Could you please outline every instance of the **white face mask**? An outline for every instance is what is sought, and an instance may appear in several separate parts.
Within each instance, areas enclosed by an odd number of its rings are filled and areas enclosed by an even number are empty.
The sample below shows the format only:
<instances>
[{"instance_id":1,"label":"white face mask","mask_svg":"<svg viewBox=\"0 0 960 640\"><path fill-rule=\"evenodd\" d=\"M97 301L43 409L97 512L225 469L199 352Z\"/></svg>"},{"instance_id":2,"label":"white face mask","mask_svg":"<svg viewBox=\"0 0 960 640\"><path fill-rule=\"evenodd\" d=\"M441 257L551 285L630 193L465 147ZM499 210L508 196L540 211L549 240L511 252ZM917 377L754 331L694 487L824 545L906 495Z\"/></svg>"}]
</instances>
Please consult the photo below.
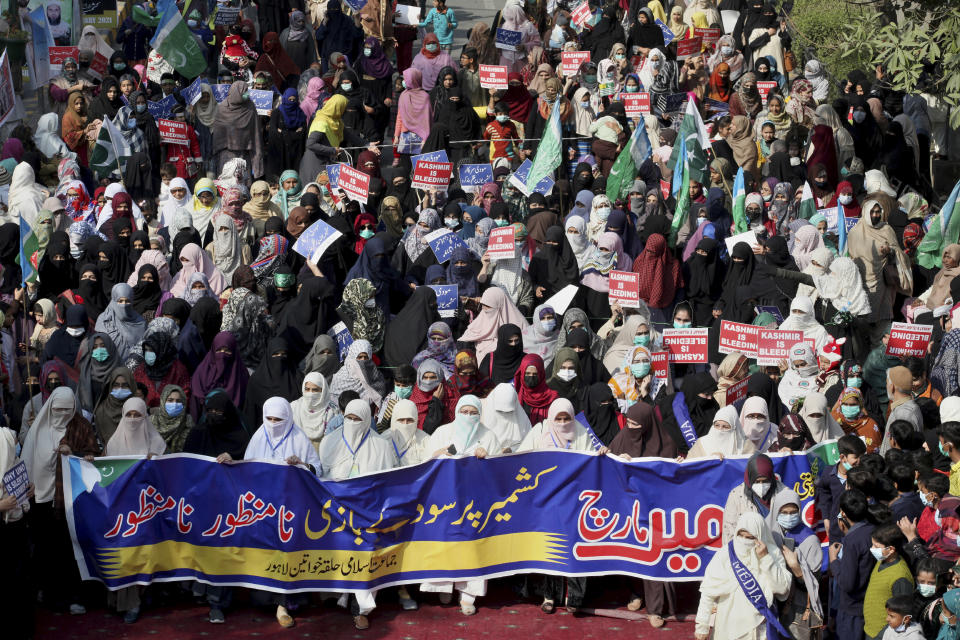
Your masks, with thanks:
<instances>
[{"instance_id":1,"label":"white face mask","mask_svg":"<svg viewBox=\"0 0 960 640\"><path fill-rule=\"evenodd\" d=\"M771 482L756 482L751 485L751 488L755 495L759 497L764 497L769 490L771 486Z\"/></svg>"},{"instance_id":2,"label":"white face mask","mask_svg":"<svg viewBox=\"0 0 960 640\"><path fill-rule=\"evenodd\" d=\"M601 220L607 220L611 212L611 207L607 206L603 206L596 209L596 213Z\"/></svg>"},{"instance_id":3,"label":"white face mask","mask_svg":"<svg viewBox=\"0 0 960 640\"><path fill-rule=\"evenodd\" d=\"M745 561L751 553L755 553L755 542L744 538L740 536L734 536L734 549L738 558Z\"/></svg>"},{"instance_id":4,"label":"white face mask","mask_svg":"<svg viewBox=\"0 0 960 640\"><path fill-rule=\"evenodd\" d=\"M323 396L322 392L316 391L307 391L303 396L310 411L318 411L321 407L321 403Z\"/></svg>"},{"instance_id":5,"label":"white face mask","mask_svg":"<svg viewBox=\"0 0 960 640\"><path fill-rule=\"evenodd\" d=\"M77 337L81 336L85 333L85 329L82 327L66 327L66 331L70 336Z\"/></svg>"},{"instance_id":6,"label":"white face mask","mask_svg":"<svg viewBox=\"0 0 960 640\"><path fill-rule=\"evenodd\" d=\"M801 163L801 159L798 157L791 157L790 160L790 165L793 166L799 166Z\"/></svg>"},{"instance_id":7,"label":"white face mask","mask_svg":"<svg viewBox=\"0 0 960 640\"><path fill-rule=\"evenodd\" d=\"M877 561L882 561L885 557L884 548L872 547L871 546L870 551Z\"/></svg>"},{"instance_id":8,"label":"white face mask","mask_svg":"<svg viewBox=\"0 0 960 640\"><path fill-rule=\"evenodd\" d=\"M564 381L570 381L576 378L577 374L575 370L571 369L561 369L556 373L557 377Z\"/></svg>"},{"instance_id":9,"label":"white face mask","mask_svg":"<svg viewBox=\"0 0 960 640\"><path fill-rule=\"evenodd\" d=\"M838 198L839 202L844 205L847 205L851 203L853 199L852 195L848 194L841 194Z\"/></svg>"},{"instance_id":10,"label":"white face mask","mask_svg":"<svg viewBox=\"0 0 960 640\"><path fill-rule=\"evenodd\" d=\"M375 298L372 298L367 300L363 305L367 308L375 308L376 306L376 302Z\"/></svg>"}]
</instances>

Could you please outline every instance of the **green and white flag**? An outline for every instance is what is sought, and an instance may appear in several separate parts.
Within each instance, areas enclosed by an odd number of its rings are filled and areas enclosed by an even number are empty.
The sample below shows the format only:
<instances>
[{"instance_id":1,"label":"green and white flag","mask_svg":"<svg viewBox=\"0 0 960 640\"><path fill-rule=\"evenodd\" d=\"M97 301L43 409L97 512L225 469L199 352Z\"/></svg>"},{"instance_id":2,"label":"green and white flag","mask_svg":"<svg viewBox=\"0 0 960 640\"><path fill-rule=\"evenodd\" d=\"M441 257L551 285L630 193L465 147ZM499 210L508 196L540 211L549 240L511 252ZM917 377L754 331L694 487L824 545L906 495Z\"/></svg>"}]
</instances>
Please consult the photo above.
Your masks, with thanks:
<instances>
[{"instance_id":1,"label":"green and white flag","mask_svg":"<svg viewBox=\"0 0 960 640\"><path fill-rule=\"evenodd\" d=\"M104 119L98 135L97 141L90 157L90 167L98 179L108 178L112 172L117 171L123 176L127 160L132 154L132 149L121 133L109 119Z\"/></svg>"},{"instance_id":2,"label":"green and white flag","mask_svg":"<svg viewBox=\"0 0 960 640\"><path fill-rule=\"evenodd\" d=\"M745 213L745 200L746 196L745 187L745 177L743 167L739 167L734 181L733 190L733 203L732 214L734 225L734 233L737 234L745 232L749 230L749 225L747 217Z\"/></svg>"},{"instance_id":3,"label":"green and white flag","mask_svg":"<svg viewBox=\"0 0 960 640\"><path fill-rule=\"evenodd\" d=\"M686 162L687 168L685 177L702 185L709 185L709 174L706 149L711 147L709 135L697 109L695 96L691 93L688 98L686 110L678 131L678 137L673 149L668 166L676 167L678 163L678 156L681 146L678 142L685 141Z\"/></svg>"},{"instance_id":4,"label":"green and white flag","mask_svg":"<svg viewBox=\"0 0 960 640\"><path fill-rule=\"evenodd\" d=\"M161 0L157 7L157 14L161 17L156 32L150 43L153 48L184 77L192 79L200 75L207 68L207 62L196 39L183 19L177 6L175 0Z\"/></svg>"},{"instance_id":5,"label":"green and white flag","mask_svg":"<svg viewBox=\"0 0 960 640\"><path fill-rule=\"evenodd\" d=\"M526 187L531 193L538 183L545 177L549 176L560 164L562 159L561 146L562 135L560 122L559 109L561 101L558 97L555 102L546 128L538 146L536 154L526 180Z\"/></svg>"},{"instance_id":6,"label":"green and white flag","mask_svg":"<svg viewBox=\"0 0 960 640\"><path fill-rule=\"evenodd\" d=\"M818 209L817 204L808 181L804 181L803 190L801 196L801 200L798 212L798 217L804 219L808 220L817 214Z\"/></svg>"},{"instance_id":7,"label":"green and white flag","mask_svg":"<svg viewBox=\"0 0 960 640\"><path fill-rule=\"evenodd\" d=\"M958 182L938 214L924 224L928 227L924 237L917 249L917 263L926 269L938 268L942 267L942 257L943 251L949 244L956 243L960 237L960 192L960 182ZM869 212L865 212L861 215L869 215Z\"/></svg>"}]
</instances>

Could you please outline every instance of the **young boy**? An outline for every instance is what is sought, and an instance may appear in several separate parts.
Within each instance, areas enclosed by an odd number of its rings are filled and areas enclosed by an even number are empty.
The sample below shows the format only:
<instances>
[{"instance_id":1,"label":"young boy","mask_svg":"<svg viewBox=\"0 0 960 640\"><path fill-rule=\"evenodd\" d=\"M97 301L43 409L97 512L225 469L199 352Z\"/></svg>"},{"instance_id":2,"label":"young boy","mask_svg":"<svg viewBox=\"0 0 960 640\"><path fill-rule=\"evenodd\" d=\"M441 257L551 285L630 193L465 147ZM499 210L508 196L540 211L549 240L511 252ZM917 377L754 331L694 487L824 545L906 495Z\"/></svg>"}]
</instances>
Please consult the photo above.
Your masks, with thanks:
<instances>
[{"instance_id":1,"label":"young boy","mask_svg":"<svg viewBox=\"0 0 960 640\"><path fill-rule=\"evenodd\" d=\"M908 596L899 595L889 598L885 605L886 614L885 621L887 626L883 630L881 640L925 640L921 625L913 621L912 599Z\"/></svg>"},{"instance_id":2,"label":"young boy","mask_svg":"<svg viewBox=\"0 0 960 640\"><path fill-rule=\"evenodd\" d=\"M876 560L868 582L863 603L864 634L873 639L883 630L885 621L889 621L889 614L885 617L884 604L893 596L905 596L909 601L905 613L910 614L912 610L912 595L914 591L914 579L910 568L900 555L900 550L906 541L897 524L886 524L875 529L871 535L872 544L870 552Z\"/></svg>"},{"instance_id":3,"label":"young boy","mask_svg":"<svg viewBox=\"0 0 960 640\"><path fill-rule=\"evenodd\" d=\"M408 364L401 364L396 369L394 375L394 388L385 398L377 418L377 429L380 434L390 427L393 407L399 399L409 399L416 381L417 375L416 369Z\"/></svg>"},{"instance_id":4,"label":"young boy","mask_svg":"<svg viewBox=\"0 0 960 640\"><path fill-rule=\"evenodd\" d=\"M830 542L839 542L843 536L836 523L840 496L845 490L847 471L859 465L860 457L866 453L866 446L861 439L854 435L848 434L839 438L837 444L839 455L838 464L824 472L817 481L816 495L817 505L824 519L825 526L828 533Z\"/></svg>"},{"instance_id":5,"label":"young boy","mask_svg":"<svg viewBox=\"0 0 960 640\"><path fill-rule=\"evenodd\" d=\"M445 0L433 0L433 8L428 12L423 21L418 24L420 28L431 26L433 32L437 37L439 41L439 47L444 50L451 51L453 44L453 34L458 25L455 15L452 9L446 7Z\"/></svg>"},{"instance_id":6,"label":"young boy","mask_svg":"<svg viewBox=\"0 0 960 640\"><path fill-rule=\"evenodd\" d=\"M864 596L867 589L870 573L876 562L870 551L874 527L867 522L868 508L866 496L858 489L849 489L839 496L837 521L843 537L843 543L835 542L829 546L830 573L834 576L836 587L836 634L838 638L861 638L864 630Z\"/></svg>"},{"instance_id":7,"label":"young boy","mask_svg":"<svg viewBox=\"0 0 960 640\"><path fill-rule=\"evenodd\" d=\"M497 102L494 107L495 119L488 123L484 131L484 139L491 140L490 159L491 163L498 158L506 158L512 162L518 155L518 145L521 141L518 130L510 118L508 105L503 102Z\"/></svg>"}]
</instances>

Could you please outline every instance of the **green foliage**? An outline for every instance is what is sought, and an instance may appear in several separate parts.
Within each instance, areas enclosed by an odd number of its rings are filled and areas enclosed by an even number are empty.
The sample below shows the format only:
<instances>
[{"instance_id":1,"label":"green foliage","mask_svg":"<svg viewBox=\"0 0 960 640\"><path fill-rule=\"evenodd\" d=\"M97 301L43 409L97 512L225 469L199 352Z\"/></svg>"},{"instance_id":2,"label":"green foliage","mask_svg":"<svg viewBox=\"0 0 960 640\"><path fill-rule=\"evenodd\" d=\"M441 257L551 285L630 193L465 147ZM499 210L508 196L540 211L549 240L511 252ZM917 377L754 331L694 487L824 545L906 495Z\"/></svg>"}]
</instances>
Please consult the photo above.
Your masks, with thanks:
<instances>
[{"instance_id":1,"label":"green foliage","mask_svg":"<svg viewBox=\"0 0 960 640\"><path fill-rule=\"evenodd\" d=\"M948 105L952 106L950 124L955 128L960 127L960 88L960 11L960 0L937 2L929 0L879 2L861 7L846 38L844 58L868 59L883 65L889 75L888 80L895 89L911 92L924 91L940 98Z\"/></svg>"},{"instance_id":2,"label":"green foliage","mask_svg":"<svg viewBox=\"0 0 960 640\"><path fill-rule=\"evenodd\" d=\"M849 51L850 24L861 11L858 5L848 4L840 0L795 0L790 15L790 31L794 38L793 51L801 58L808 47L816 49L817 57L836 81L845 78L848 73L856 69L864 71L868 76L872 75L871 56L851 55ZM832 86L832 92L836 93L836 87ZM802 58L798 63L806 62Z\"/></svg>"}]
</instances>

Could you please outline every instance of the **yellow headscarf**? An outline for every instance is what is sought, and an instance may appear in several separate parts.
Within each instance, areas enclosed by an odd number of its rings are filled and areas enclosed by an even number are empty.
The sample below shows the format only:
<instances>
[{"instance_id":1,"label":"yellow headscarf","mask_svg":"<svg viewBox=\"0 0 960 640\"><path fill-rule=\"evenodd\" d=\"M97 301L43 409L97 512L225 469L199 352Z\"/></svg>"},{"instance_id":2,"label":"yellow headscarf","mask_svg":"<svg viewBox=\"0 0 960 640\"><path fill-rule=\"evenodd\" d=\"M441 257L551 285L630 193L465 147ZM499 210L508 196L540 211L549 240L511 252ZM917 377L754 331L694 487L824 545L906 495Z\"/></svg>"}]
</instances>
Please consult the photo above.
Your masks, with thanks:
<instances>
[{"instance_id":1,"label":"yellow headscarf","mask_svg":"<svg viewBox=\"0 0 960 640\"><path fill-rule=\"evenodd\" d=\"M343 95L337 94L328 99L321 109L317 111L308 134L317 131L323 132L332 146L339 147L343 140L344 125L341 119L347 105L347 98Z\"/></svg>"},{"instance_id":2,"label":"yellow headscarf","mask_svg":"<svg viewBox=\"0 0 960 640\"><path fill-rule=\"evenodd\" d=\"M658 0L652 0L646 5L652 12L655 20L659 20L665 24L667 23L667 19L662 3Z\"/></svg>"}]
</instances>

